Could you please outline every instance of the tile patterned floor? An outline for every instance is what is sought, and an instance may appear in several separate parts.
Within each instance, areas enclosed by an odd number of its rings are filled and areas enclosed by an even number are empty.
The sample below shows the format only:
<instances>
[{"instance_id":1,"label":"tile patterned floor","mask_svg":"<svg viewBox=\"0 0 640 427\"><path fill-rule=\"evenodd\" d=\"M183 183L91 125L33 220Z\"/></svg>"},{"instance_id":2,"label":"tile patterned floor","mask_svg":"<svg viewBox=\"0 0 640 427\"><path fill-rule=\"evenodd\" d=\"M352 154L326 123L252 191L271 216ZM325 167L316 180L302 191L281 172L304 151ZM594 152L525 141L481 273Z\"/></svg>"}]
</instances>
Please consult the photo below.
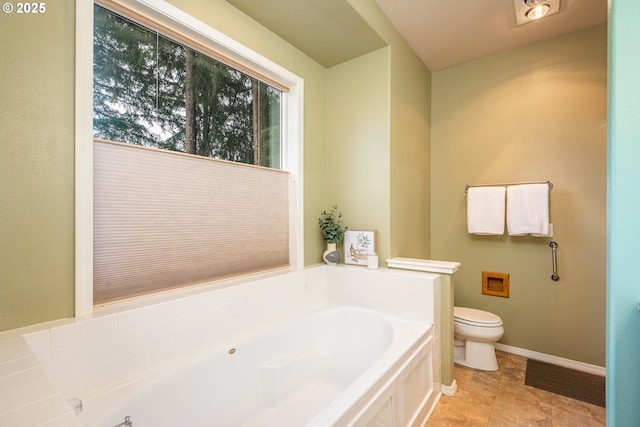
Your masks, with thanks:
<instances>
[{"instance_id":1,"label":"tile patterned floor","mask_svg":"<svg viewBox=\"0 0 640 427\"><path fill-rule=\"evenodd\" d=\"M604 408L531 387L524 384L526 365L525 357L497 351L499 370L495 372L482 372L455 365L454 375L457 383L456 395L451 397L443 395L425 427L522 427L526 426L545 427L602 427L606 425Z\"/></svg>"}]
</instances>

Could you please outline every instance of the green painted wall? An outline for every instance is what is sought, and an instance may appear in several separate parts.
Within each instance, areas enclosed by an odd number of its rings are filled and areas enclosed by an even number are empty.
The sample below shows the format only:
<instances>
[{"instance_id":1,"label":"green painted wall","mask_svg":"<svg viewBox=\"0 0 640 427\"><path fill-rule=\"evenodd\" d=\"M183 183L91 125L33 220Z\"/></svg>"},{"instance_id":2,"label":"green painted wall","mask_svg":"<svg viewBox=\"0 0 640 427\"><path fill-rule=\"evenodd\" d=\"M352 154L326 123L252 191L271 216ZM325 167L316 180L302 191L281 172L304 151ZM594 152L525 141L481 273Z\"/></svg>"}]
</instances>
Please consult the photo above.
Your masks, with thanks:
<instances>
[{"instance_id":1,"label":"green painted wall","mask_svg":"<svg viewBox=\"0 0 640 427\"><path fill-rule=\"evenodd\" d=\"M377 230L377 250L381 260L389 256L389 214L389 74L388 70L389 48L385 48L334 67L329 70L327 105L328 131L327 179L329 199L340 207L346 225L352 230Z\"/></svg>"},{"instance_id":2,"label":"green painted wall","mask_svg":"<svg viewBox=\"0 0 640 427\"><path fill-rule=\"evenodd\" d=\"M640 370L638 366L640 350L640 315L637 304L640 300L640 288L638 281L640 270L638 260L640 232L637 221L640 208L640 172L638 168L640 161L640 122L637 115L640 110L640 85L637 80L640 73L640 57L637 45L640 34L638 19L640 15L640 3L634 0L612 0L610 13L609 66L609 184L607 266L607 426L637 426L640 414L637 398L640 393Z\"/></svg>"},{"instance_id":3,"label":"green painted wall","mask_svg":"<svg viewBox=\"0 0 640 427\"><path fill-rule=\"evenodd\" d=\"M607 40L606 26L600 26L471 62L434 73L432 83L432 212L431 225L433 258L460 261L461 267L455 278L455 304L488 310L503 317L505 333L501 343L604 367L605 331L605 280ZM552 180L550 215L555 228L554 240L558 242L559 282L552 281L550 238L469 235L466 230L466 208L465 185L470 184L539 180ZM510 273L510 298L481 295L481 271Z\"/></svg>"},{"instance_id":4,"label":"green painted wall","mask_svg":"<svg viewBox=\"0 0 640 427\"><path fill-rule=\"evenodd\" d=\"M45 14L34 15L2 13L0 21L0 50L2 54L0 65L0 140L0 293L0 331L49 320L72 316L74 312L74 76L74 2L70 0L59 0L54 2L47 2Z\"/></svg>"},{"instance_id":5,"label":"green painted wall","mask_svg":"<svg viewBox=\"0 0 640 427\"><path fill-rule=\"evenodd\" d=\"M387 62L379 65L385 67L388 73L387 98L388 153L387 179L384 187L375 188L375 192L388 197L386 235L382 233L378 238L385 251L380 258L383 265L387 256L398 257L430 258L430 173L431 73L395 29L374 2L367 0L347 0L371 27L389 46ZM371 72L369 68L363 68L359 71L364 75ZM367 110L367 103L362 103L361 109Z\"/></svg>"},{"instance_id":6,"label":"green painted wall","mask_svg":"<svg viewBox=\"0 0 640 427\"><path fill-rule=\"evenodd\" d=\"M404 43L394 43L391 50L390 119L390 176L391 246L390 251L392 256L429 259L431 254L431 231L430 227L431 201L431 74L408 46Z\"/></svg>"}]
</instances>

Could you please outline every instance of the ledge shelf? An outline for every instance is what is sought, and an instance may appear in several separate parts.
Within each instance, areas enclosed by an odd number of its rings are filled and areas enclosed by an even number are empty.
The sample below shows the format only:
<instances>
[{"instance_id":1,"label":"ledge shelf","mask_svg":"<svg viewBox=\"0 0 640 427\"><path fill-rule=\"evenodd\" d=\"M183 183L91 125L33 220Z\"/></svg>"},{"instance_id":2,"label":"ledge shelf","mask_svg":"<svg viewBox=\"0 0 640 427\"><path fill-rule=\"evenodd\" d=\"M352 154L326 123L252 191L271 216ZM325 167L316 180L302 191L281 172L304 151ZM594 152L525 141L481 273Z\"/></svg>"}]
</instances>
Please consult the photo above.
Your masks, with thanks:
<instances>
[{"instance_id":1,"label":"ledge shelf","mask_svg":"<svg viewBox=\"0 0 640 427\"><path fill-rule=\"evenodd\" d=\"M460 262L453 262L410 258L395 257L386 260L388 267L393 268L439 273L452 275L457 271L460 266Z\"/></svg>"}]
</instances>

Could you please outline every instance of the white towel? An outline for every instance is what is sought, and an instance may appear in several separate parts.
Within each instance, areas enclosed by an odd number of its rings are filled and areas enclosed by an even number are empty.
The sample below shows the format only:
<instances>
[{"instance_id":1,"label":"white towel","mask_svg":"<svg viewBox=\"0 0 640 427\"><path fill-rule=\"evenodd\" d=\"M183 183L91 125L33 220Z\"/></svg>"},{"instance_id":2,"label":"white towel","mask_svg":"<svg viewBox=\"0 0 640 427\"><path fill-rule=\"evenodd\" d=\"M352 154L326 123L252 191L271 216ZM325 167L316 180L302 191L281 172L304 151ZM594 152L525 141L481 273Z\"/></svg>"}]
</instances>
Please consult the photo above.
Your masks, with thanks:
<instances>
[{"instance_id":1,"label":"white towel","mask_svg":"<svg viewBox=\"0 0 640 427\"><path fill-rule=\"evenodd\" d=\"M549 232L549 187L547 183L535 184L514 185L507 188L507 226L509 235L525 235L529 233L541 235L547 235Z\"/></svg>"},{"instance_id":2,"label":"white towel","mask_svg":"<svg viewBox=\"0 0 640 427\"><path fill-rule=\"evenodd\" d=\"M476 234L496 235L500 235L504 234L505 202L505 195L506 187L498 186L493 187L469 187L467 194L467 218L468 232Z\"/></svg>"}]
</instances>

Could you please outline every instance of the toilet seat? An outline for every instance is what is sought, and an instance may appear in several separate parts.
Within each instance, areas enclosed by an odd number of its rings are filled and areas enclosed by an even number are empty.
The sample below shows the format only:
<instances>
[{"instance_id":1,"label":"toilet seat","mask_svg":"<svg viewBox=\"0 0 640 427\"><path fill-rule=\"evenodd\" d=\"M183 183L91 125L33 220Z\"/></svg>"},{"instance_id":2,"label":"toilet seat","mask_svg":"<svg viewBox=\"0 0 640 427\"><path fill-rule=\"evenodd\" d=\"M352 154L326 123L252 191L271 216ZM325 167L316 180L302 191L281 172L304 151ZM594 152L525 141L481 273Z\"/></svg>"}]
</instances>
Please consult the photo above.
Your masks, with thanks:
<instances>
[{"instance_id":1,"label":"toilet seat","mask_svg":"<svg viewBox=\"0 0 640 427\"><path fill-rule=\"evenodd\" d=\"M454 307L454 321L463 324L481 327L497 327L502 326L503 323L500 317L493 313L465 307Z\"/></svg>"}]
</instances>

